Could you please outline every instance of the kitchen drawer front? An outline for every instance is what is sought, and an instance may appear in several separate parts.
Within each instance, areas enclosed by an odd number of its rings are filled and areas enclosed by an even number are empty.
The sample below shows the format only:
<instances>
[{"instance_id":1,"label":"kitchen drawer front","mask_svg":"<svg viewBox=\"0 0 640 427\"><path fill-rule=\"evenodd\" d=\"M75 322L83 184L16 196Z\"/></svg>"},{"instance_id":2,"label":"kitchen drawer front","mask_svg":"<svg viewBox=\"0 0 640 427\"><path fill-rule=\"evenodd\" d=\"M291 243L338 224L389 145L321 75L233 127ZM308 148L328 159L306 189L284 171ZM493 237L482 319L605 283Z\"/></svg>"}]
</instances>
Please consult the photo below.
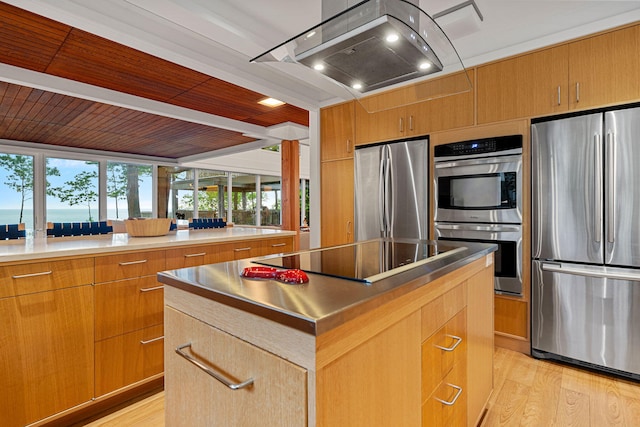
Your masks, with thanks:
<instances>
[{"instance_id":1,"label":"kitchen drawer front","mask_svg":"<svg viewBox=\"0 0 640 427\"><path fill-rule=\"evenodd\" d=\"M225 245L206 245L202 246L191 246L166 250L166 269L168 270L177 269L219 262L217 259L219 250Z\"/></svg>"},{"instance_id":2,"label":"kitchen drawer front","mask_svg":"<svg viewBox=\"0 0 640 427\"><path fill-rule=\"evenodd\" d=\"M192 427L239 426L307 426L307 375L306 370L285 360L176 310L165 307L166 335L165 409L166 425L187 425ZM221 373L236 384L250 379L254 380L253 384L233 390L207 373L204 369ZM183 354L196 360L200 367L177 353L177 349L187 344L191 346L179 349ZM194 402L206 402L206 405L194 405Z\"/></svg>"},{"instance_id":3,"label":"kitchen drawer front","mask_svg":"<svg viewBox=\"0 0 640 427\"><path fill-rule=\"evenodd\" d=\"M437 387L432 394L422 406L422 426L426 427L443 426L467 426L467 401L466 378L466 363L457 363L451 371Z\"/></svg>"},{"instance_id":4,"label":"kitchen drawer front","mask_svg":"<svg viewBox=\"0 0 640 427\"><path fill-rule=\"evenodd\" d=\"M466 363L467 344L466 325L466 309L463 309L422 344L422 391L423 401L427 399L433 392L438 385L451 371L456 364L462 363Z\"/></svg>"},{"instance_id":5,"label":"kitchen drawer front","mask_svg":"<svg viewBox=\"0 0 640 427\"><path fill-rule=\"evenodd\" d=\"M427 339L467 305L467 285L465 282L427 304L422 309L422 323L421 327L422 331L422 342Z\"/></svg>"},{"instance_id":6,"label":"kitchen drawer front","mask_svg":"<svg viewBox=\"0 0 640 427\"><path fill-rule=\"evenodd\" d=\"M166 270L165 265L165 251L149 251L145 252L113 255L111 256L98 256L95 260L95 282L99 283L143 276L154 275L160 271Z\"/></svg>"},{"instance_id":7,"label":"kitchen drawer front","mask_svg":"<svg viewBox=\"0 0 640 427\"><path fill-rule=\"evenodd\" d=\"M261 245L261 255L265 255L289 252L293 251L293 241L292 237L281 237L279 238L262 240Z\"/></svg>"},{"instance_id":8,"label":"kitchen drawer front","mask_svg":"<svg viewBox=\"0 0 640 427\"><path fill-rule=\"evenodd\" d=\"M258 239L252 239L241 242L233 243L232 246L233 260L248 258L259 256L262 254L262 241Z\"/></svg>"},{"instance_id":9,"label":"kitchen drawer front","mask_svg":"<svg viewBox=\"0 0 640 427\"><path fill-rule=\"evenodd\" d=\"M94 269L94 258L81 258L56 261L49 261L25 264L3 265L0 269L0 298L34 293L89 284L93 283Z\"/></svg>"},{"instance_id":10,"label":"kitchen drawer front","mask_svg":"<svg viewBox=\"0 0 640 427\"><path fill-rule=\"evenodd\" d=\"M152 327L103 340L95 343L95 395L100 396L163 372L164 364L164 348L163 325L158 325Z\"/></svg>"},{"instance_id":11,"label":"kitchen drawer front","mask_svg":"<svg viewBox=\"0 0 640 427\"><path fill-rule=\"evenodd\" d=\"M95 337L96 341L163 323L163 285L157 281L154 275L141 278L129 279L95 285Z\"/></svg>"}]
</instances>

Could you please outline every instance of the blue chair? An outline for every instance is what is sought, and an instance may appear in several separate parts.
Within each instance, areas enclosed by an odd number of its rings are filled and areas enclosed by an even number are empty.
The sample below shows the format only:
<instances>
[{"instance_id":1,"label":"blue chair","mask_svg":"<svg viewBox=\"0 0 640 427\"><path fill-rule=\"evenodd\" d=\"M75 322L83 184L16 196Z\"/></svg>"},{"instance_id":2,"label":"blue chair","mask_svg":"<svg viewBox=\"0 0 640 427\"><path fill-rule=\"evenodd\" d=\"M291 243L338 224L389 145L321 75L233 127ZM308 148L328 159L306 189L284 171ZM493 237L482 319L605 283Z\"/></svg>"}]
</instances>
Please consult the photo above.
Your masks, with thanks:
<instances>
[{"instance_id":1,"label":"blue chair","mask_svg":"<svg viewBox=\"0 0 640 427\"><path fill-rule=\"evenodd\" d=\"M114 231L110 221L100 221L98 222L85 222L63 223L57 223L47 222L47 236L50 237L75 236L90 235L98 235L111 233Z\"/></svg>"},{"instance_id":2,"label":"blue chair","mask_svg":"<svg viewBox=\"0 0 640 427\"><path fill-rule=\"evenodd\" d=\"M12 224L0 225L0 240L7 240L24 238L26 237L25 230L25 226L23 222L19 224Z\"/></svg>"}]
</instances>

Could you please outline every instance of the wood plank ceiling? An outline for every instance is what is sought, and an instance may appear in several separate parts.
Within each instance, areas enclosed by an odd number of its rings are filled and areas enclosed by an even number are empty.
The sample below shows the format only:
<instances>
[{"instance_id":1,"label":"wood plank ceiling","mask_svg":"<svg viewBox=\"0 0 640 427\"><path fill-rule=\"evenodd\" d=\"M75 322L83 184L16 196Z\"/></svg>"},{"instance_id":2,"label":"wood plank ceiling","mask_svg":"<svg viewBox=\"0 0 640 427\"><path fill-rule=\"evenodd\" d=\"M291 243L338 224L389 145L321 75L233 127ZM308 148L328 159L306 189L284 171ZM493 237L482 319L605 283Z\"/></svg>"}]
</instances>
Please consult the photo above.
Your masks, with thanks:
<instances>
[{"instance_id":1,"label":"wood plank ceiling","mask_svg":"<svg viewBox=\"0 0 640 427\"><path fill-rule=\"evenodd\" d=\"M267 96L184 67L4 3L0 3L0 62L22 68L52 75L207 113L266 127L287 121L308 126L308 111L291 105L269 108L256 103ZM151 114L8 83L0 82L0 138L12 140L176 159L181 157L199 154L252 141L240 133Z\"/></svg>"}]
</instances>

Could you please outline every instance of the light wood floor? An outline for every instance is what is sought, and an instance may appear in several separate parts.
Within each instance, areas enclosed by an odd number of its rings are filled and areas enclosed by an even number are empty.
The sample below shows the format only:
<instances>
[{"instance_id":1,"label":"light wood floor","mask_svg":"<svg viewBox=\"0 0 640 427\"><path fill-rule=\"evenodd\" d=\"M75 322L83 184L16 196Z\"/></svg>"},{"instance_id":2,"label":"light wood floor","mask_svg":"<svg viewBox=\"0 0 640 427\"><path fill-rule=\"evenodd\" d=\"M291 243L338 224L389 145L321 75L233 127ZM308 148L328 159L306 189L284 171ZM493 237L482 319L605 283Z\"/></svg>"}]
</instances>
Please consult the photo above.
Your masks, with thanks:
<instances>
[{"instance_id":1,"label":"light wood floor","mask_svg":"<svg viewBox=\"0 0 640 427\"><path fill-rule=\"evenodd\" d=\"M559 427L587 426L592 427L620 426L629 427L640 426L640 384L594 373L554 362L540 361L513 351L497 348L495 354L494 392L488 406L488 410L481 427L506 426ZM161 392L86 425L90 427L163 427L164 394Z\"/></svg>"}]
</instances>

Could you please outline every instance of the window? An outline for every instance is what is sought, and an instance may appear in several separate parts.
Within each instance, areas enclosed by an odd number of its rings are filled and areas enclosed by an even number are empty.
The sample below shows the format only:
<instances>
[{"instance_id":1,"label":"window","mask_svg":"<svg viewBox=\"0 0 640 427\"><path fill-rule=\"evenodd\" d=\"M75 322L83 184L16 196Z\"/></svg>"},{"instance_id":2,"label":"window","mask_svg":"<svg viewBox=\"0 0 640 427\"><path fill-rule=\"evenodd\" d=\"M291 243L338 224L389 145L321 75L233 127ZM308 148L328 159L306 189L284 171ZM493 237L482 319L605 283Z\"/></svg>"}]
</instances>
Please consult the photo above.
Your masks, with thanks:
<instances>
[{"instance_id":1,"label":"window","mask_svg":"<svg viewBox=\"0 0 640 427\"><path fill-rule=\"evenodd\" d=\"M107 161L107 174L106 178L107 186L107 219L120 219L146 217L152 217L152 184L151 179L152 169L151 165L145 165L126 163Z\"/></svg>"},{"instance_id":2,"label":"window","mask_svg":"<svg viewBox=\"0 0 640 427\"><path fill-rule=\"evenodd\" d=\"M198 170L198 218L222 218L226 217L227 200L226 199L228 173L224 172L207 170Z\"/></svg>"},{"instance_id":3,"label":"window","mask_svg":"<svg viewBox=\"0 0 640 427\"><path fill-rule=\"evenodd\" d=\"M189 219L193 218L194 202L194 169L188 168L159 166L158 169L158 217L163 218Z\"/></svg>"},{"instance_id":4,"label":"window","mask_svg":"<svg viewBox=\"0 0 640 427\"><path fill-rule=\"evenodd\" d=\"M256 189L256 176L247 174L232 173L232 221L234 224L249 225L256 225L256 202L257 198Z\"/></svg>"},{"instance_id":5,"label":"window","mask_svg":"<svg viewBox=\"0 0 640 427\"><path fill-rule=\"evenodd\" d=\"M46 195L46 217L48 222L72 222L95 221L99 220L98 209L98 183L99 169L98 162L56 158L46 158L46 178L47 182Z\"/></svg>"},{"instance_id":6,"label":"window","mask_svg":"<svg viewBox=\"0 0 640 427\"><path fill-rule=\"evenodd\" d=\"M281 181L279 176L260 176L261 188L261 214L260 225L267 226L279 226L281 223L280 213L281 207Z\"/></svg>"},{"instance_id":7,"label":"window","mask_svg":"<svg viewBox=\"0 0 640 427\"><path fill-rule=\"evenodd\" d=\"M34 161L33 156L0 153L0 192L3 198L3 207L0 211L0 224L9 224L24 223L26 229L33 230L34 226L33 201L34 179L33 167Z\"/></svg>"}]
</instances>

